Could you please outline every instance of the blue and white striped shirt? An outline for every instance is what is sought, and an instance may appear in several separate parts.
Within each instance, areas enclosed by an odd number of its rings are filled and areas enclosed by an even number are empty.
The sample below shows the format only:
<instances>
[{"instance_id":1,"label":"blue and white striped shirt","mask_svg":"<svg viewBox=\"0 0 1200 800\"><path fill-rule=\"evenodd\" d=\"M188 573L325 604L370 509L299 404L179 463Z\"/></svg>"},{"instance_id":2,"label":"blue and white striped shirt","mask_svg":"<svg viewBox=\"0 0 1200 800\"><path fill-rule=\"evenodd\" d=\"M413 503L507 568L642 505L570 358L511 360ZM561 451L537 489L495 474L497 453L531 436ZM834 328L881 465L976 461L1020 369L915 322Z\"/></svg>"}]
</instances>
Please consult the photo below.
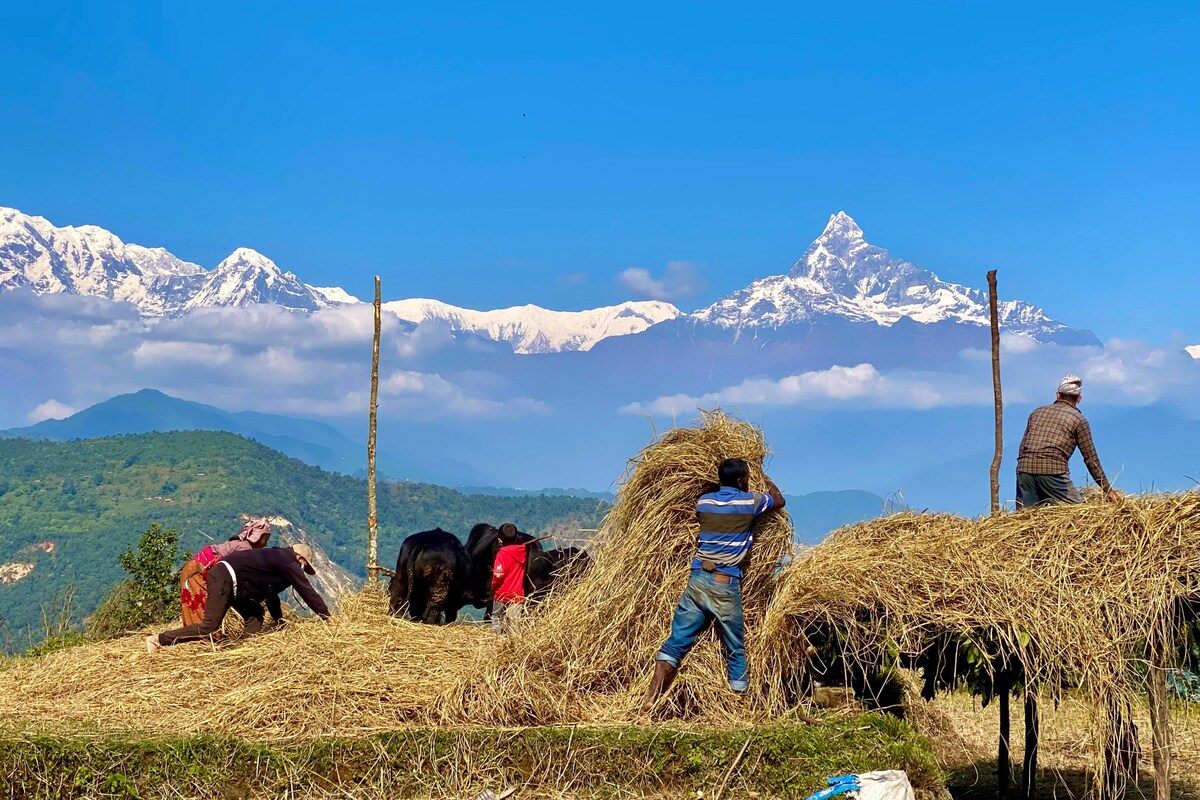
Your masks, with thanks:
<instances>
[{"instance_id":1,"label":"blue and white striped shirt","mask_svg":"<svg viewBox=\"0 0 1200 800\"><path fill-rule=\"evenodd\" d=\"M692 569L702 569L701 561L708 560L718 565L715 571L735 577L741 577L742 571L739 565L746 556L753 542L753 528L756 518L774 506L772 498L768 495L756 492L745 492L733 487L722 486L717 492L702 495L697 502L697 513L700 529L696 554L692 564Z\"/></svg>"}]
</instances>

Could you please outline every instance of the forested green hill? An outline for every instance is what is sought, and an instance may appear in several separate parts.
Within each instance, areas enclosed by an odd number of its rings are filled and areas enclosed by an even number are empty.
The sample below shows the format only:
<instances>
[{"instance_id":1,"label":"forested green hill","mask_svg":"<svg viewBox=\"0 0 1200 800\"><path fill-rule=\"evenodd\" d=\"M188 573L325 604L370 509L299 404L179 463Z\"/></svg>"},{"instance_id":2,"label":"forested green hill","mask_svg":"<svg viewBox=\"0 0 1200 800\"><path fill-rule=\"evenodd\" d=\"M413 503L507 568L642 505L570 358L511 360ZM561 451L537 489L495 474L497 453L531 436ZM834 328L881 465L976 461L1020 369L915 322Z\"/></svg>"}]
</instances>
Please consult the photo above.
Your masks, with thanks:
<instances>
[{"instance_id":1,"label":"forested green hill","mask_svg":"<svg viewBox=\"0 0 1200 800\"><path fill-rule=\"evenodd\" d=\"M335 561L356 574L364 574L366 543L366 482L312 467L247 439L229 433L197 431L135 435L65 442L0 439L0 611L9 637L26 644L29 626L41 629L42 609L69 587L74 588L74 617L89 614L106 591L124 577L116 559L154 520L180 532L182 546L189 551L238 532L240 513L281 514L313 535ZM379 485L379 550L381 564L392 566L402 540L410 533L438 526L464 537L474 523L513 521L530 533L595 527L606 507L595 499L533 496L509 497L469 495L429 484L395 483Z\"/></svg>"}]
</instances>

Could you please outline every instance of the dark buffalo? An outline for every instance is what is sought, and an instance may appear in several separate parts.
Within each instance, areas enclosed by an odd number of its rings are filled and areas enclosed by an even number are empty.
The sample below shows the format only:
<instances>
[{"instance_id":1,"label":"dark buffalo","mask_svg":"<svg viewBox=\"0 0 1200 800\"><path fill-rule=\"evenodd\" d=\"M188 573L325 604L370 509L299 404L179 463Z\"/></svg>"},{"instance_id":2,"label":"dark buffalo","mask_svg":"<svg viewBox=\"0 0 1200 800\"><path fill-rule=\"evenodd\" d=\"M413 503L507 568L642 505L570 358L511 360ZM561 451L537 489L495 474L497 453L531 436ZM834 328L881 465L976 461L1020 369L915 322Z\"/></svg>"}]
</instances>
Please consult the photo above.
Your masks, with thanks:
<instances>
[{"instance_id":1,"label":"dark buffalo","mask_svg":"<svg viewBox=\"0 0 1200 800\"><path fill-rule=\"evenodd\" d=\"M543 599L554 585L577 580L584 574L590 565L590 558L582 548L568 547L530 553L526 567L526 577L525 586L527 597L534 601Z\"/></svg>"},{"instance_id":2,"label":"dark buffalo","mask_svg":"<svg viewBox=\"0 0 1200 800\"><path fill-rule=\"evenodd\" d=\"M471 583L472 563L463 545L456 536L439 528L410 535L404 540L399 553L395 573L389 585L389 613L396 615L403 613L410 619L430 624L437 624L453 622L462 606L472 600Z\"/></svg>"}]
</instances>

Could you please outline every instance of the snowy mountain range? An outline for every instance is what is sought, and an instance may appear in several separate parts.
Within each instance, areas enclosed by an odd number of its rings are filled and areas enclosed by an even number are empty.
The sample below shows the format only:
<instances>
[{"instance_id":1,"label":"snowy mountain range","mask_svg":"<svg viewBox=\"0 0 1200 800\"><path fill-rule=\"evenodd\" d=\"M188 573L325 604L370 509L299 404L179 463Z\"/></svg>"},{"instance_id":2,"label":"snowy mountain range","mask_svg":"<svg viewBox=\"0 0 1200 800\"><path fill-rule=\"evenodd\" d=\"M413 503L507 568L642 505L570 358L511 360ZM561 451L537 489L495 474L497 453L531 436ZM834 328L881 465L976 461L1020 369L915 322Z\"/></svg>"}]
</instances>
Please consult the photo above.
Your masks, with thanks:
<instances>
[{"instance_id":1,"label":"snowy mountain range","mask_svg":"<svg viewBox=\"0 0 1200 800\"><path fill-rule=\"evenodd\" d=\"M203 307L234 306L269 303L307 312L331 305L329 300L255 250L239 248L211 270L180 259L164 249L127 244L110 232L96 226L56 227L44 218L24 214L14 209L0 207L0 288L30 287L39 294L65 293L101 297L135 304L145 315L172 315Z\"/></svg>"},{"instance_id":2,"label":"snowy mountain range","mask_svg":"<svg viewBox=\"0 0 1200 800\"><path fill-rule=\"evenodd\" d=\"M698 321L724 328L777 328L808 323L824 318L837 318L889 327L906 317L923 324L947 321L980 326L990 326L987 294L981 291L943 281L926 269L893 256L886 250L869 243L855 221L843 211L833 215L822 233L810 246L787 274L765 277L690 316ZM999 311L1001 326L1010 332L1048 341L1071 329L1049 318L1042 309L1020 301L1001 301Z\"/></svg>"},{"instance_id":3,"label":"snowy mountain range","mask_svg":"<svg viewBox=\"0 0 1200 800\"><path fill-rule=\"evenodd\" d=\"M679 317L682 312L671 304L658 301L627 302L619 305L574 312L554 311L531 305L487 311L478 311L461 308L430 299L410 299L384 303L383 308L403 320L417 324L433 319L444 321L453 331L473 333L511 344L515 353L524 354L589 350L599 341L612 337L639 333L658 323Z\"/></svg>"},{"instance_id":4,"label":"snowy mountain range","mask_svg":"<svg viewBox=\"0 0 1200 800\"><path fill-rule=\"evenodd\" d=\"M988 325L987 297L982 291L942 281L933 273L867 242L861 228L844 212L838 212L787 274L765 277L690 315L668 303L655 301L633 302L576 312L555 311L531 305L487 311L461 308L430 299L410 299L384 303L384 309L412 325L438 319L454 330L510 344L517 354L589 350L601 340L640 333L667 321L713 330L767 336L774 330L800 327L826 320L890 327L905 319L924 325L949 323L975 327ZM0 288L28 287L40 294L64 292L130 302L150 316L178 315L199 308L269 303L300 312L362 302L339 287L312 287L253 249L240 248L211 270L179 259L164 249L123 243L116 235L96 226L56 227L43 218L0 207ZM1042 341L1095 343L1094 335L1050 319L1042 309L1020 301L1003 301L999 312L1005 330Z\"/></svg>"}]
</instances>

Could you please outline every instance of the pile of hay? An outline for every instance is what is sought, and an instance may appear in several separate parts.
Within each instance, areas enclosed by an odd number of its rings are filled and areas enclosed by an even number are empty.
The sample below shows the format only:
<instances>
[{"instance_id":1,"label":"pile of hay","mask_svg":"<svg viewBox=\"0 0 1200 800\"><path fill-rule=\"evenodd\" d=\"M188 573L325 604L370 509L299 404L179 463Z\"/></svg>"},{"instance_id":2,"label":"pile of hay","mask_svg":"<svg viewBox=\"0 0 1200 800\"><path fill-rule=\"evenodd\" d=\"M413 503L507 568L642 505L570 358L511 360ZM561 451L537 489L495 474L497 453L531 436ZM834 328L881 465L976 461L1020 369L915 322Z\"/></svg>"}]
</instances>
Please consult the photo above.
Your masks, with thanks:
<instances>
[{"instance_id":1,"label":"pile of hay","mask_svg":"<svg viewBox=\"0 0 1200 800\"><path fill-rule=\"evenodd\" d=\"M634 460L609 515L589 548L594 564L583 580L555 595L510 636L500 638L479 625L425 626L386 617L383 595L369 592L347 600L330 623L299 621L283 631L217 647L200 643L167 648L150 658L137 637L69 649L0 671L0 718L45 724L90 722L104 727L175 733L223 733L265 740L291 740L333 735L354 736L407 726L442 725L458 726L630 722L651 675L654 655L668 633L672 611L687 580L696 535L695 504L698 495L713 488L718 465L724 458L743 457L751 466L753 488L763 489L762 464L768 450L759 430L712 412L696 428L670 430ZM664 713L717 723L751 716L725 688L724 666L715 640L697 646L665 704ZM759 631L774 589L771 569L791 547L792 529L784 513L772 513L757 530L753 569L743 591L752 660L763 647Z\"/></svg>"},{"instance_id":2,"label":"pile of hay","mask_svg":"<svg viewBox=\"0 0 1200 800\"><path fill-rule=\"evenodd\" d=\"M137 730L161 734L222 734L267 741L301 741L334 736L364 736L401 727L429 725L431 704L449 685L476 671L493 658L500 639L483 628L469 625L434 628L386 616L386 597L378 590L349 597L329 623L313 620L291 622L284 630L217 646L201 642L167 648L150 658L139 636L61 650L35 661L17 660L0 673L0 719L29 722L55 729Z\"/></svg>"},{"instance_id":3,"label":"pile of hay","mask_svg":"<svg viewBox=\"0 0 1200 800\"><path fill-rule=\"evenodd\" d=\"M669 633L672 614L687 581L697 538L696 501L700 494L715 490L718 465L726 458L744 458L751 467L751 489L765 491L762 466L769 450L758 429L717 412L706 413L698 427L670 430L634 461L589 551L594 561L584 580L567 587L503 644L490 671L441 699L443 721L450 723L468 720L489 724L512 725L629 720L639 706L653 670L653 659ZM723 660L716 640L708 635L687 659L662 711L671 716L729 723L751 719L751 709L728 690ZM775 589L775 566L792 548L793 529L785 512L771 512L756 525L751 569L743 585L743 606L748 634L747 649L752 665L765 649L759 631Z\"/></svg>"},{"instance_id":4,"label":"pile of hay","mask_svg":"<svg viewBox=\"0 0 1200 800\"><path fill-rule=\"evenodd\" d=\"M794 664L803 653L797 638L817 630L838 635L845 658L863 665L883 665L898 654L917 655L939 634L971 642L988 655L1022 665L1030 683L1053 695L1066 686L1080 686L1095 711L1097 758L1116 738L1108 726L1107 711L1144 692L1143 680L1148 642L1157 641L1177 650L1190 603L1200 599L1200 493L1125 498L1122 502L1050 507L972 520L946 515L900 514L840 530L785 569L759 637L773 645L769 661Z\"/></svg>"}]
</instances>

